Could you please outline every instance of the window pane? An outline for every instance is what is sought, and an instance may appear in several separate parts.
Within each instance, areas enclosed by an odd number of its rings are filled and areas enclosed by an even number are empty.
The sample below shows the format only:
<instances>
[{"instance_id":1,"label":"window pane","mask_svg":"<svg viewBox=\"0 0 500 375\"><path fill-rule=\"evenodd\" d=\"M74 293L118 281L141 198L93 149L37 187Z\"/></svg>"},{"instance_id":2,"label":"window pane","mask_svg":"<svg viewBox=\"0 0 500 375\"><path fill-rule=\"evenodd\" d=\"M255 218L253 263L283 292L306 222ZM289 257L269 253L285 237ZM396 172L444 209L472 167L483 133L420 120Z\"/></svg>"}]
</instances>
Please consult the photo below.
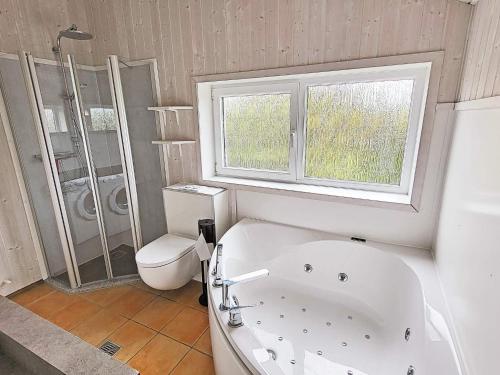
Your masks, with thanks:
<instances>
[{"instance_id":1,"label":"window pane","mask_svg":"<svg viewBox=\"0 0 500 375\"><path fill-rule=\"evenodd\" d=\"M45 114L47 122L47 127L50 133L57 132L57 127L56 118L54 112L54 110L50 108L45 108Z\"/></svg>"},{"instance_id":2,"label":"window pane","mask_svg":"<svg viewBox=\"0 0 500 375\"><path fill-rule=\"evenodd\" d=\"M94 107L90 109L91 121L91 126L92 130L98 131L111 130L115 130L116 128L114 113L114 111L112 108Z\"/></svg>"},{"instance_id":3,"label":"window pane","mask_svg":"<svg viewBox=\"0 0 500 375\"><path fill-rule=\"evenodd\" d=\"M398 81L365 82L308 87L305 176L314 178L395 185L400 184L409 120L413 80L402 80Z\"/></svg>"},{"instance_id":4,"label":"window pane","mask_svg":"<svg viewBox=\"0 0 500 375\"><path fill-rule=\"evenodd\" d=\"M254 95L223 98L224 135L225 167L280 171L288 171L289 167L290 104L291 94L270 94L268 95Z\"/></svg>"}]
</instances>

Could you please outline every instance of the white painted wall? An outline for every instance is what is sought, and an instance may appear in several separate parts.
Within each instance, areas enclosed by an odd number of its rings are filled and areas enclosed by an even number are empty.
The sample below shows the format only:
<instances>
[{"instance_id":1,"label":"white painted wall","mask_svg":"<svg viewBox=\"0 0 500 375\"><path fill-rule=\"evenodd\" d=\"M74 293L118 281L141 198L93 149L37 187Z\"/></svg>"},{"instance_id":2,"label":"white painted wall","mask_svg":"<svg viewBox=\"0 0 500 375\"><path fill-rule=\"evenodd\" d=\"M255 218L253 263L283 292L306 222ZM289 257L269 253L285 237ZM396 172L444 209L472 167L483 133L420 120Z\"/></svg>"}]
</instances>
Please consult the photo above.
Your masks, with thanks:
<instances>
[{"instance_id":1,"label":"white painted wall","mask_svg":"<svg viewBox=\"0 0 500 375\"><path fill-rule=\"evenodd\" d=\"M415 212L384 208L371 207L361 204L352 204L323 201L286 196L278 194L269 194L238 190L236 195L237 211L237 218L248 217L336 233L344 235L361 237L383 242L420 247L430 249L435 232L441 195L441 190L453 116L447 105L438 105L430 149L429 160L425 178L420 211Z\"/></svg>"},{"instance_id":2,"label":"white painted wall","mask_svg":"<svg viewBox=\"0 0 500 375\"><path fill-rule=\"evenodd\" d=\"M469 375L498 373L497 365L499 350L498 338L500 335L500 208L500 97L496 97L498 105L496 109L466 110L457 112L455 127L443 196L442 207L435 247L435 253L438 269L454 322L457 337Z\"/></svg>"}]
</instances>

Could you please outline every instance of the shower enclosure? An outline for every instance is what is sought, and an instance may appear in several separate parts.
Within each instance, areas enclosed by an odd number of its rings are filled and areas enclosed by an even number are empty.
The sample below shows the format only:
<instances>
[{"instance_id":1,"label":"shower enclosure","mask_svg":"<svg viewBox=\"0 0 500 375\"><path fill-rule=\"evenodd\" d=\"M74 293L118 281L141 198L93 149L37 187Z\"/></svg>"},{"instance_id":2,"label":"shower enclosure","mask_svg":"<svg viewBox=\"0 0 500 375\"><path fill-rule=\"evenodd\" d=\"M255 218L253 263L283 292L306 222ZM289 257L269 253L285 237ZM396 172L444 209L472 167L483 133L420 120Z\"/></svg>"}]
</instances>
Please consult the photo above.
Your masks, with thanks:
<instances>
[{"instance_id":1,"label":"shower enclosure","mask_svg":"<svg viewBox=\"0 0 500 375\"><path fill-rule=\"evenodd\" d=\"M69 37L63 32L78 32L73 38L83 39L89 35L78 31L74 28L62 31L58 38L58 46L54 49L61 61L36 59L29 53L22 52L17 56L0 54L0 85L29 197L31 210L36 223L35 233L42 247L48 276L72 288L96 282L136 275L135 252L143 246L166 232L161 192L164 182L161 165L162 152L150 142L157 138L160 131L155 115L146 109L159 103L155 60L146 60L123 63L115 56L108 56L105 66L79 66L71 54L63 60L59 37Z\"/></svg>"}]
</instances>

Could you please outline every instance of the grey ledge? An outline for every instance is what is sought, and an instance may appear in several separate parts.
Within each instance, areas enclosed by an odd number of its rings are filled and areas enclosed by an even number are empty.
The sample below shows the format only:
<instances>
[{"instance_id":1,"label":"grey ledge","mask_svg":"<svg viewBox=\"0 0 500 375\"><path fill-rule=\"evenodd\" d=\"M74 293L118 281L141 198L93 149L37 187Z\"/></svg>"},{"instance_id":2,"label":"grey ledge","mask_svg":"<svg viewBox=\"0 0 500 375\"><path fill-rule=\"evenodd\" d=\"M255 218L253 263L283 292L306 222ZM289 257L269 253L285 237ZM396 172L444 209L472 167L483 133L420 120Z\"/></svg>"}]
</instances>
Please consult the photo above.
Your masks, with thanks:
<instances>
[{"instance_id":1,"label":"grey ledge","mask_svg":"<svg viewBox=\"0 0 500 375\"><path fill-rule=\"evenodd\" d=\"M122 375L138 375L137 371L116 360L75 336L56 326L8 299L0 296L0 351L26 368L32 374L61 374L76 375L91 374Z\"/></svg>"}]
</instances>

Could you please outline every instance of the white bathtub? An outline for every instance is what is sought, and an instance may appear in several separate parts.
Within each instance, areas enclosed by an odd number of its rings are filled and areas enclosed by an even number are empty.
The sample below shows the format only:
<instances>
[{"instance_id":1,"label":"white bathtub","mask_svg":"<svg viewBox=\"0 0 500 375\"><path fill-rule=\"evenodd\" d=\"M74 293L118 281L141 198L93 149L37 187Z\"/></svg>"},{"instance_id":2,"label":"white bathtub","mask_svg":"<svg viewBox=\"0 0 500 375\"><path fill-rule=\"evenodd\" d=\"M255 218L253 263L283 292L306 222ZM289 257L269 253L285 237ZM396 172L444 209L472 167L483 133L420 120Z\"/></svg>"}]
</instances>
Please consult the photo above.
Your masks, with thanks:
<instances>
[{"instance_id":1,"label":"white bathtub","mask_svg":"<svg viewBox=\"0 0 500 375\"><path fill-rule=\"evenodd\" d=\"M230 291L237 296L241 305L256 304L256 307L241 310L245 326L231 329L227 324L228 312L220 312L221 290L210 285L214 277L210 275L209 300L209 314L215 365L218 375L260 374L403 375L409 374L420 375L460 375L461 371L444 317L444 305L434 270L432 259L427 251L373 243L363 244L331 234L259 221L245 219L231 228L220 241L223 245L223 275L227 278L263 268L270 270L269 277L245 284L232 286ZM305 272L306 263L312 266L312 272ZM268 349L277 354L275 359L269 354ZM341 274L347 275L347 280L341 281Z\"/></svg>"}]
</instances>

